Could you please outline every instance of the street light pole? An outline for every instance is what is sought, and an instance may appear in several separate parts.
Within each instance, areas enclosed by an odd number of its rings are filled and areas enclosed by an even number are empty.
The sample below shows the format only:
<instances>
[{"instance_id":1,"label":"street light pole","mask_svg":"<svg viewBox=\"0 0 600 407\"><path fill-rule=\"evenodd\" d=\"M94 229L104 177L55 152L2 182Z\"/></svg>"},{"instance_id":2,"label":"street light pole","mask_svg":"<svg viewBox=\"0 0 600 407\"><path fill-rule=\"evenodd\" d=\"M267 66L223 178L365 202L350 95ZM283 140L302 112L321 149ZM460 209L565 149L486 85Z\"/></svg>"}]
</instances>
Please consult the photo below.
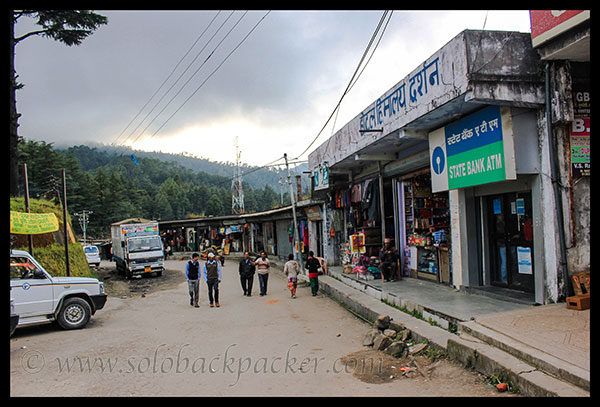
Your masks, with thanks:
<instances>
[{"instance_id":1,"label":"street light pole","mask_svg":"<svg viewBox=\"0 0 600 407\"><path fill-rule=\"evenodd\" d=\"M284 153L284 157L286 165L289 189L290 191L290 196L292 207L293 219L294 225L293 223L294 246L300 249L299 238L299 231L297 225L296 208L296 204L293 191L288 161L287 157L287 153ZM302 251L299 254L299 261L302 272L304 274L304 270L302 258Z\"/></svg>"},{"instance_id":2,"label":"street light pole","mask_svg":"<svg viewBox=\"0 0 600 407\"><path fill-rule=\"evenodd\" d=\"M63 167L62 172L63 194L63 215L64 237L65 250L66 272L67 276L70 276L69 248L69 238L68 234L67 207L66 184L65 170Z\"/></svg>"}]
</instances>

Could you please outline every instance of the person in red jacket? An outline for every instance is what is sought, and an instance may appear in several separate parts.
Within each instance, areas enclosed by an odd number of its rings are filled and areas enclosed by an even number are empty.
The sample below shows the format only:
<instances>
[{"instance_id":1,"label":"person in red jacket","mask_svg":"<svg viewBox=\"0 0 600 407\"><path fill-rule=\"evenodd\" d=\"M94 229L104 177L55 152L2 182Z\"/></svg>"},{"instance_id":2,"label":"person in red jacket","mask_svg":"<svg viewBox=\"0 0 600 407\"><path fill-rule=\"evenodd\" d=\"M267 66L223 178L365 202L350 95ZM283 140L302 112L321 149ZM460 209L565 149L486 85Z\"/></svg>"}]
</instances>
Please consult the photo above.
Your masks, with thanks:
<instances>
[{"instance_id":1,"label":"person in red jacket","mask_svg":"<svg viewBox=\"0 0 600 407\"><path fill-rule=\"evenodd\" d=\"M321 266L319 261L314 257L313 251L309 251L309 257L306 264L305 268L308 269L308 275L311 287L312 296L316 296L318 292L318 270Z\"/></svg>"}]
</instances>

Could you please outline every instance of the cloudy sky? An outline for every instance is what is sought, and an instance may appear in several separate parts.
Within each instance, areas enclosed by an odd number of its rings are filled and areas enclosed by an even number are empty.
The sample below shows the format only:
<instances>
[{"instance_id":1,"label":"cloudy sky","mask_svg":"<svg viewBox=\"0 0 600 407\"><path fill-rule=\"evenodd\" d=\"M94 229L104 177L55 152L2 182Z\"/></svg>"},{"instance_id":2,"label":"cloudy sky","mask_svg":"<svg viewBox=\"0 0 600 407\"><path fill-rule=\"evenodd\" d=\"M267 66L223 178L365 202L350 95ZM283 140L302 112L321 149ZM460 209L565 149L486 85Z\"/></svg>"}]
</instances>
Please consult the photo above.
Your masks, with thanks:
<instances>
[{"instance_id":1,"label":"cloudy sky","mask_svg":"<svg viewBox=\"0 0 600 407\"><path fill-rule=\"evenodd\" d=\"M290 158L298 156L318 134L336 105L354 72L382 15L383 11L272 11L225 62L227 56L265 15L267 11L140 11L97 11L109 20L78 46L70 47L47 38L31 37L18 44L15 61L18 79L26 86L17 92L17 109L21 114L19 134L27 139L42 140L62 146L94 142L117 146L126 145L147 151L184 152L218 161L235 161L235 135L239 138L242 161L251 165L263 165L287 153ZM333 129L333 120L302 159L346 123L464 29L507 30L530 32L529 11L394 11L380 44L360 79L344 99ZM15 28L17 36L35 29L32 19L22 18Z\"/></svg>"}]
</instances>

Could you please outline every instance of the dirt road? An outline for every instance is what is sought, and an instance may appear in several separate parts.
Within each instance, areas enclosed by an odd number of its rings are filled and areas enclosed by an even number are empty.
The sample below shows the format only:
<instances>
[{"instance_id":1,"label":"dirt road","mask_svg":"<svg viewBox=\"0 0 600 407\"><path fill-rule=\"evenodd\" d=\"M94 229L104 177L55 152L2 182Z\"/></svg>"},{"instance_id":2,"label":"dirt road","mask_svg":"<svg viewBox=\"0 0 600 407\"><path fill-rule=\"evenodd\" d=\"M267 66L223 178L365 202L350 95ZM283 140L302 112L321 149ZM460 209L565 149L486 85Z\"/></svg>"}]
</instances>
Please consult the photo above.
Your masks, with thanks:
<instances>
[{"instance_id":1,"label":"dirt road","mask_svg":"<svg viewBox=\"0 0 600 407\"><path fill-rule=\"evenodd\" d=\"M97 312L85 329L74 331L63 331L54 324L18 329L10 341L10 390L12 396L184 396L188 395L273 396L509 396L486 384L482 377L444 359L434 369L430 378L401 376L393 359L383 363L383 354L364 352L361 342L368 325L325 296L311 297L309 287L300 285L296 299L290 299L283 274L272 270L267 297L259 297L256 275L252 297L243 297L235 261L227 261L223 273L220 308L208 308L206 285L201 283L201 308L190 307L184 273L185 261L167 261L167 272L153 280L147 279L125 282L113 273L109 274L109 299L104 309ZM352 373L359 367L372 370L381 380L368 380L369 375Z\"/></svg>"}]
</instances>

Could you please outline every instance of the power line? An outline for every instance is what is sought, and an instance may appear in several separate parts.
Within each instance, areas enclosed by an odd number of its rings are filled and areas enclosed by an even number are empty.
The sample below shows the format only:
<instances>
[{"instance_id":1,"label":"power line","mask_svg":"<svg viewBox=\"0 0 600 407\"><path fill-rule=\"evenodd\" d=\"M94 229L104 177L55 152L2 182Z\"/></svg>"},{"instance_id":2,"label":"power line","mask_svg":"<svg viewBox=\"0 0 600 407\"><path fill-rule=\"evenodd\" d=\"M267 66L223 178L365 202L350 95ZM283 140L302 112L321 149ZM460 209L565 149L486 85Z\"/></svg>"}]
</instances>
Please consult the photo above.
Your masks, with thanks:
<instances>
[{"instance_id":1,"label":"power line","mask_svg":"<svg viewBox=\"0 0 600 407\"><path fill-rule=\"evenodd\" d=\"M269 10L252 28L244 37L220 63L208 76L194 91L169 117L150 137L151 138L157 134L170 120L203 86L220 68L229 58L246 40L258 26L267 16L271 11Z\"/></svg>"},{"instance_id":2,"label":"power line","mask_svg":"<svg viewBox=\"0 0 600 407\"><path fill-rule=\"evenodd\" d=\"M171 72L165 79L158 88L133 118L125 127L117 137L110 145L113 146L117 141L125 132L129 127L137 118L150 102L158 93L175 72L181 63L185 58L191 51L206 32L221 12L220 10L213 18L208 25L204 30L197 38L192 45L188 50L180 59L175 66ZM178 78L175 83L180 79ZM169 89L165 94L169 92ZM200 52L202 52L203 48Z\"/></svg>"},{"instance_id":3,"label":"power line","mask_svg":"<svg viewBox=\"0 0 600 407\"><path fill-rule=\"evenodd\" d=\"M183 107L203 86L220 68L229 58L247 39L258 26L267 16L272 11L268 11L252 28L206 78L163 123L156 131L147 138L149 139L155 136ZM228 32L226 35L212 51L202 64L169 101L166 106L162 109L133 141L134 144L144 133L149 127L162 113L166 108L181 92L190 81L199 71L211 57L233 30L240 22L241 20L248 12L247 10Z\"/></svg>"},{"instance_id":4,"label":"power line","mask_svg":"<svg viewBox=\"0 0 600 407\"><path fill-rule=\"evenodd\" d=\"M374 48L362 69L355 79L351 84L346 93L350 91L358 81L360 77L368 65L378 47L381 40L384 34L391 19L393 12L392 10L389 15L384 27ZM335 128L335 124L337 121L337 117L339 113L340 107L339 105L337 109L336 117L332 126L332 131L331 135L333 136ZM328 146L332 139L331 136L327 141L324 150L327 150Z\"/></svg>"},{"instance_id":5,"label":"power line","mask_svg":"<svg viewBox=\"0 0 600 407\"><path fill-rule=\"evenodd\" d=\"M154 110L179 81L215 37L235 12L233 10L221 24L216 31L197 54L194 59L190 62L185 70L181 73L177 79L158 101L137 126L121 144L123 147L126 141L131 137L139 127L150 115ZM207 62L216 50L229 35L247 13L247 11L242 16L226 34L203 62L181 87L177 92L167 103L159 113L155 115L155 116L133 141L135 143L144 133L149 127L164 111L181 92Z\"/></svg>"},{"instance_id":6,"label":"power line","mask_svg":"<svg viewBox=\"0 0 600 407\"><path fill-rule=\"evenodd\" d=\"M305 154L316 141L320 136L339 107L344 98L347 94L352 86L356 76L378 33L383 23L389 12L387 9L383 14L358 64L346 88L337 104L327 120L317 135L305 149L304 151L295 158L296 159L300 157ZM390 16L391 19L391 13Z\"/></svg>"}]
</instances>

